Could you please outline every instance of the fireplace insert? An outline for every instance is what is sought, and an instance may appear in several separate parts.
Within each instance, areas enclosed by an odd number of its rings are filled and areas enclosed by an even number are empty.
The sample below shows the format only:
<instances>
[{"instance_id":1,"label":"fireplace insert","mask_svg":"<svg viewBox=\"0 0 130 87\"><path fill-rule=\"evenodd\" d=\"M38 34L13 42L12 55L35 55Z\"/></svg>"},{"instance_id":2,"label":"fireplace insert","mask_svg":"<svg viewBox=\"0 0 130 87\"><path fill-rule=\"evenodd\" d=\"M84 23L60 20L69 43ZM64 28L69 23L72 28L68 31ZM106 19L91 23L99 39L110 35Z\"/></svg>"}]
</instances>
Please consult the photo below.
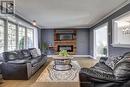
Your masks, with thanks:
<instances>
[{"instance_id":1,"label":"fireplace insert","mask_svg":"<svg viewBox=\"0 0 130 87\"><path fill-rule=\"evenodd\" d=\"M67 50L67 52L73 52L73 45L59 45L58 48L57 52L58 50L58 52L62 50Z\"/></svg>"}]
</instances>

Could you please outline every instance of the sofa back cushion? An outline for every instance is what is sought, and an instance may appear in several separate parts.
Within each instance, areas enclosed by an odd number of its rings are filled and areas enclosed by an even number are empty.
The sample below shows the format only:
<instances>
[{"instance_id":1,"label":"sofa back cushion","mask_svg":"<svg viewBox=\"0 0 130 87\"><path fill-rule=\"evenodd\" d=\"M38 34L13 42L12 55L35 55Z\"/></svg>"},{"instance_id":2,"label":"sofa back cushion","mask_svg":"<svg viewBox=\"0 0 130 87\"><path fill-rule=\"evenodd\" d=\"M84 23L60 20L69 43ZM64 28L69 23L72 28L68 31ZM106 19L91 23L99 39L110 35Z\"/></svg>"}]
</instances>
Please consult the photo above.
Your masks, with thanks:
<instances>
[{"instance_id":1,"label":"sofa back cushion","mask_svg":"<svg viewBox=\"0 0 130 87\"><path fill-rule=\"evenodd\" d=\"M112 69L114 69L115 65L123 58L120 56L118 57L112 57L107 59L105 63L105 64L111 68Z\"/></svg>"},{"instance_id":2,"label":"sofa back cushion","mask_svg":"<svg viewBox=\"0 0 130 87\"><path fill-rule=\"evenodd\" d=\"M16 51L13 51L9 52L5 52L4 51L3 56L5 60L6 61L10 61L18 59L18 55Z\"/></svg>"},{"instance_id":3,"label":"sofa back cushion","mask_svg":"<svg viewBox=\"0 0 130 87\"><path fill-rule=\"evenodd\" d=\"M18 55L18 59L23 59L24 57L22 53L21 54L21 50L17 50L19 51L16 51Z\"/></svg>"},{"instance_id":4,"label":"sofa back cushion","mask_svg":"<svg viewBox=\"0 0 130 87\"><path fill-rule=\"evenodd\" d=\"M25 49L26 50L21 50L21 52L24 58L31 58L31 55L29 50Z\"/></svg>"},{"instance_id":5,"label":"sofa back cushion","mask_svg":"<svg viewBox=\"0 0 130 87\"><path fill-rule=\"evenodd\" d=\"M129 80L130 78L130 58L126 58L128 59L123 59L119 62L118 63L115 67L114 70L114 74L117 80Z\"/></svg>"}]
</instances>

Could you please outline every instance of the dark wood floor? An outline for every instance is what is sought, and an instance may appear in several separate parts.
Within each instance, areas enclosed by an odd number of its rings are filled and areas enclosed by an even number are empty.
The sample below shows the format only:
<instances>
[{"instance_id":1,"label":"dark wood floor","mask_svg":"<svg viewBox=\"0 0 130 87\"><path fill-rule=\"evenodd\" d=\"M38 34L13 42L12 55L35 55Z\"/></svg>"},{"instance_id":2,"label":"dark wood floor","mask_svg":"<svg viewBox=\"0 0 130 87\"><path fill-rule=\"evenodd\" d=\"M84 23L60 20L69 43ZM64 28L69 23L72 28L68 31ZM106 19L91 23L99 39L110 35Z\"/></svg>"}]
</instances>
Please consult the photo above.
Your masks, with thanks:
<instances>
[{"instance_id":1,"label":"dark wood floor","mask_svg":"<svg viewBox=\"0 0 130 87\"><path fill-rule=\"evenodd\" d=\"M0 87L79 87L79 83L71 82L73 83L70 82L66 82L68 83L64 82L66 83L62 82L58 83L60 82L56 83L57 82L42 83L36 83L36 81L37 79L46 67L52 60L52 58L49 58L46 64L39 69L29 80L1 80L2 84L0 84ZM87 67L88 68L94 65L97 61L98 60L87 58L75 58L74 60L78 61L78 63L79 63L81 67Z\"/></svg>"}]
</instances>

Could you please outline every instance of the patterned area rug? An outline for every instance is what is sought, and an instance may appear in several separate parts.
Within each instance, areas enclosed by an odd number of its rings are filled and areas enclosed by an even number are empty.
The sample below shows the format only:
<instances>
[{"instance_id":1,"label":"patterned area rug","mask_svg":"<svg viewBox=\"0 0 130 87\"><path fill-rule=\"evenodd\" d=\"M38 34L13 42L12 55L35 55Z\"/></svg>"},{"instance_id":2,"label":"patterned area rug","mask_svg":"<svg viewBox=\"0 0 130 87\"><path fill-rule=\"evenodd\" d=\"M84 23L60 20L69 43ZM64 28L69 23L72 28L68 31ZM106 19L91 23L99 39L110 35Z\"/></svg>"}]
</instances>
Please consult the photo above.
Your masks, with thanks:
<instances>
[{"instance_id":1,"label":"patterned area rug","mask_svg":"<svg viewBox=\"0 0 130 87\"><path fill-rule=\"evenodd\" d=\"M54 62L53 60L41 74L37 80L35 81L38 82L79 82L79 75L80 67L77 61L73 61L71 62L72 68L70 70L64 71L58 71L53 69Z\"/></svg>"}]
</instances>

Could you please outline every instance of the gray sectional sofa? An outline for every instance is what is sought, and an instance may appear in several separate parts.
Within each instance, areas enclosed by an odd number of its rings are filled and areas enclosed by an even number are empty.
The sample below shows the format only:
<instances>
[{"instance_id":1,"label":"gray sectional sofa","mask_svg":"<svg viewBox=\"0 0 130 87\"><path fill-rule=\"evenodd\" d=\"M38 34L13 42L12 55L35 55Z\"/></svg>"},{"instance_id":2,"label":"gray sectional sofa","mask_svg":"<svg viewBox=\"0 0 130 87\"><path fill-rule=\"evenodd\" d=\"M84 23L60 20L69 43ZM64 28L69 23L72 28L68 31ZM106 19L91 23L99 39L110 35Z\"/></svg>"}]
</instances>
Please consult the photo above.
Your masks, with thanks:
<instances>
[{"instance_id":1,"label":"gray sectional sofa","mask_svg":"<svg viewBox=\"0 0 130 87\"><path fill-rule=\"evenodd\" d=\"M32 49L27 49L14 51L6 52L3 53L3 62L1 66L2 75L3 79L8 80L26 80L30 78L42 65L46 63L47 59L47 58L46 54L41 54L40 50L39 49L31 48Z\"/></svg>"}]
</instances>

